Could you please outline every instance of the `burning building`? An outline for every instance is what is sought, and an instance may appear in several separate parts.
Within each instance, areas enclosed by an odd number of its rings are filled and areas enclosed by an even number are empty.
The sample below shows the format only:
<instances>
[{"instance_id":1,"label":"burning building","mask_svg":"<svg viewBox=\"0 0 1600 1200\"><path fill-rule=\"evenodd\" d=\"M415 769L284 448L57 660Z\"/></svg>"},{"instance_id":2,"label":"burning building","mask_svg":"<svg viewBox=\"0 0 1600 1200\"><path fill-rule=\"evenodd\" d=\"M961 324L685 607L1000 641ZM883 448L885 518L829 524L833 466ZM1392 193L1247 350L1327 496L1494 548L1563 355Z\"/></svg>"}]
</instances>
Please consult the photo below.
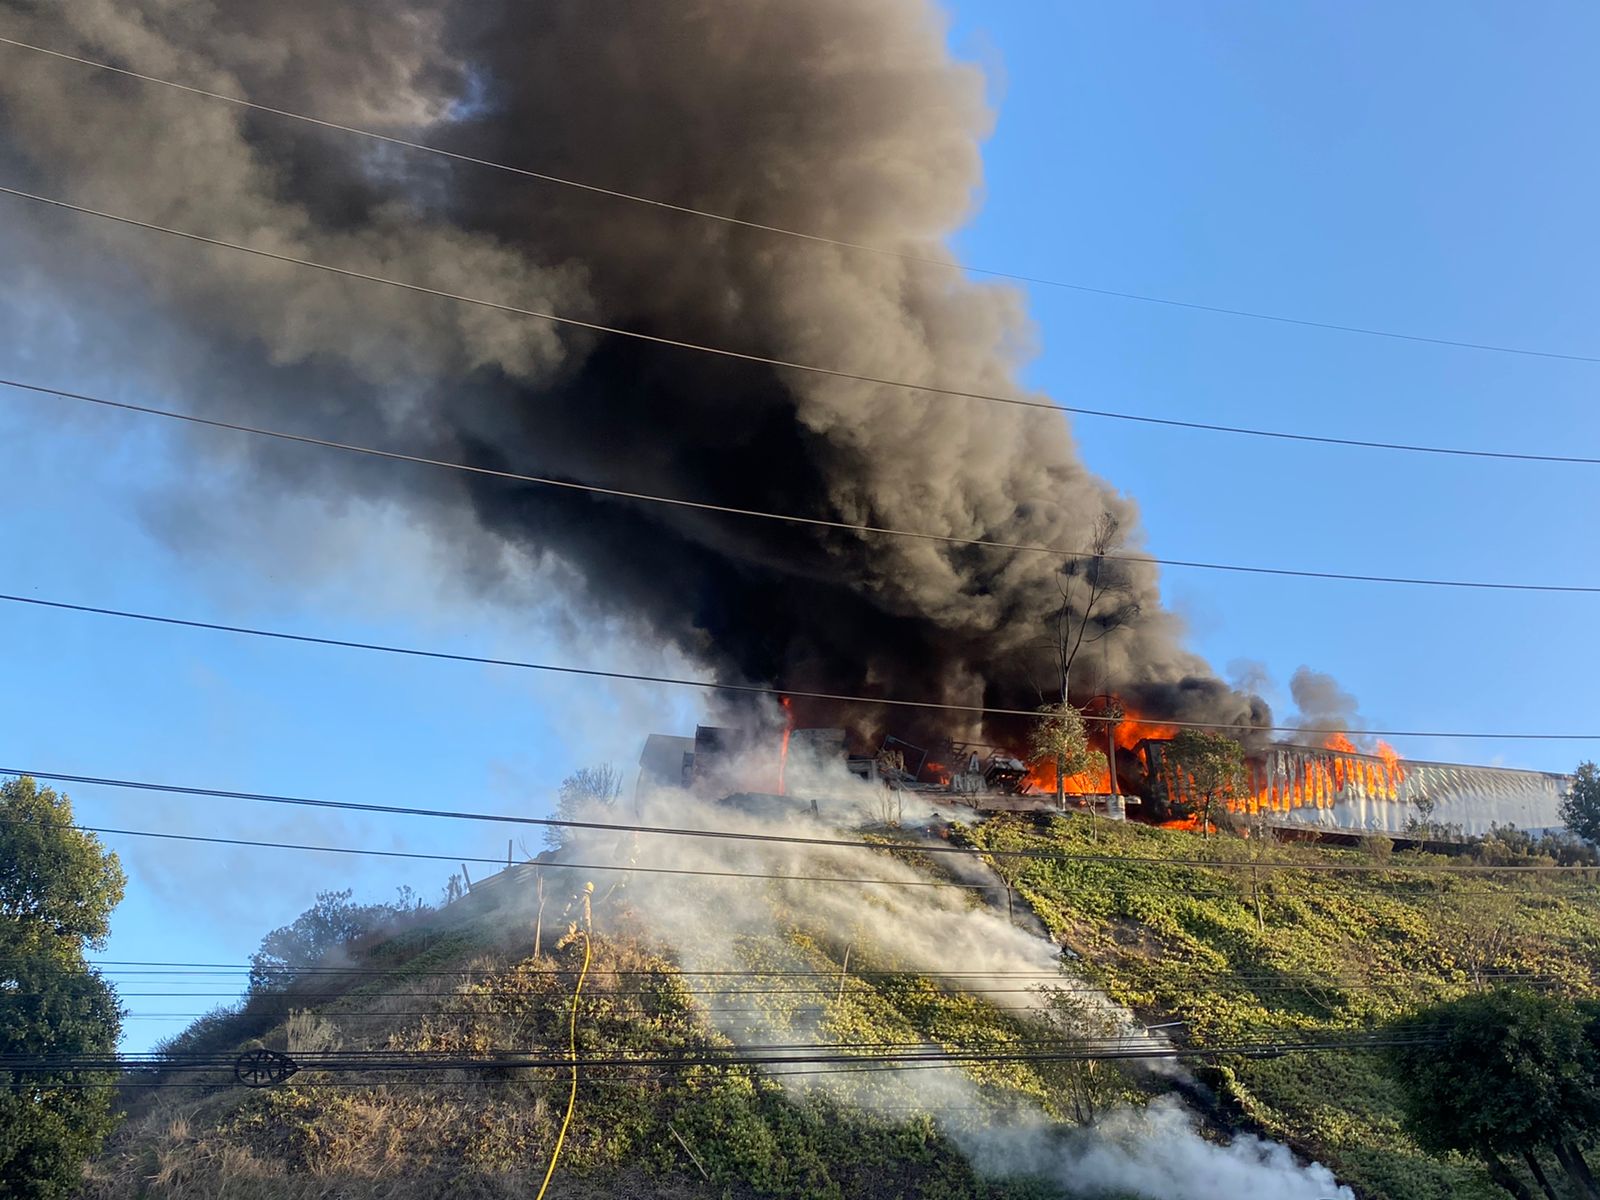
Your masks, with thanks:
<instances>
[{"instance_id":1,"label":"burning building","mask_svg":"<svg viewBox=\"0 0 1600 1200\"><path fill-rule=\"evenodd\" d=\"M1559 801L1572 782L1571 776L1526 770L1402 759L1382 742L1374 753L1364 753L1342 738L1322 747L1276 743L1246 757L1248 780L1244 795L1227 802L1232 812L1264 817L1272 825L1335 832L1372 832L1401 836L1421 823L1453 835L1474 836L1508 825L1532 831L1560 828ZM1145 797L1166 811L1193 808L1196 801L1191 781L1171 764L1165 739L1146 739L1138 745L1135 754Z\"/></svg>"},{"instance_id":2,"label":"burning building","mask_svg":"<svg viewBox=\"0 0 1600 1200\"><path fill-rule=\"evenodd\" d=\"M1275 827L1340 834L1369 833L1404 836L1425 825L1437 837L1482 835L1501 825L1537 832L1560 827L1559 802L1572 777L1548 772L1405 759L1381 741L1368 753L1340 735L1321 746L1271 742L1247 753L1245 788L1221 801L1231 813L1260 818ZM779 742L762 748L760 737L702 725L692 739L652 734L640 759L641 777L656 786L682 787L751 805L753 796L785 794L787 777L803 779L802 793L855 780L940 804L988 811L1049 810L1055 806L1056 780L1048 765L1032 764L1007 748L949 741L931 750L890 735L874 751L852 754L843 729L785 729ZM1176 728L1131 718L1103 725L1095 737L1105 757L1100 767L1065 778L1062 789L1067 807L1156 820L1195 810L1202 804L1193 781L1176 763L1170 748Z\"/></svg>"}]
</instances>

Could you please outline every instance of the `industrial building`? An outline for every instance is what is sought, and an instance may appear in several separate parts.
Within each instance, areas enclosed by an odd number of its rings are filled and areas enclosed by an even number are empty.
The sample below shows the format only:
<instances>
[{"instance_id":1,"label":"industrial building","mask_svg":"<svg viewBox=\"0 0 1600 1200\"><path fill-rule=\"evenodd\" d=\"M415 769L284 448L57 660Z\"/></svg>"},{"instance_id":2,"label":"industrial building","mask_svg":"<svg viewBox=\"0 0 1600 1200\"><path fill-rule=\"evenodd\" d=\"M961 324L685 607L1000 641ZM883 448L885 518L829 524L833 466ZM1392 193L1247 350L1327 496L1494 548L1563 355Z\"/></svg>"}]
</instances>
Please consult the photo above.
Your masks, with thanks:
<instances>
[{"instance_id":1,"label":"industrial building","mask_svg":"<svg viewBox=\"0 0 1600 1200\"><path fill-rule=\"evenodd\" d=\"M1403 759L1394 753L1276 743L1246 755L1247 787L1225 802L1230 812L1256 817L1275 827L1336 833L1398 836L1471 837L1510 825L1533 833L1560 828L1559 802L1572 783L1572 776L1527 770ZM888 737L874 754L851 755L839 729L797 729L783 732L781 745L730 730L701 726L693 738L651 734L640 758L641 780L655 786L682 787L708 794L738 794L747 804L754 795L785 795L788 780L803 779L812 791L829 777L842 783L849 777L937 804L991 812L1054 808L1054 785L1002 748L952 743L930 751ZM1168 737L1151 736L1109 754L1112 767L1092 777L1071 779L1066 790L1068 806L1157 821L1193 811L1201 801L1190 779L1172 766Z\"/></svg>"}]
</instances>

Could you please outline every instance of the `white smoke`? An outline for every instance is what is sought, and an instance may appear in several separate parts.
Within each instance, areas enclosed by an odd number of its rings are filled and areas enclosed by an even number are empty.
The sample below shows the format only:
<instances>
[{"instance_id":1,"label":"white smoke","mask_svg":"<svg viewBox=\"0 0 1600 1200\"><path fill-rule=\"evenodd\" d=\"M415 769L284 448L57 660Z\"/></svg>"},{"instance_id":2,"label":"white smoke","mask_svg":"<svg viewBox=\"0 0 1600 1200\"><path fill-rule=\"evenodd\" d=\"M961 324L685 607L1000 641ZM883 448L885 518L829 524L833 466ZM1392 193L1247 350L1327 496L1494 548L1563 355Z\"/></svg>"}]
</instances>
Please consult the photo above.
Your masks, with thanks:
<instances>
[{"instance_id":1,"label":"white smoke","mask_svg":"<svg viewBox=\"0 0 1600 1200\"><path fill-rule=\"evenodd\" d=\"M1037 1175L1060 1183L1083 1196L1135 1194L1165 1200L1354 1200L1354 1193L1321 1164L1300 1165L1285 1146L1242 1133L1224 1146L1199 1137L1177 1099L1163 1096L1141 1110L1123 1110L1085 1135L1063 1137L1054 1126L1021 1123L955 1136L981 1171Z\"/></svg>"},{"instance_id":2,"label":"white smoke","mask_svg":"<svg viewBox=\"0 0 1600 1200\"><path fill-rule=\"evenodd\" d=\"M1019 1019L1042 1012L1045 984L1067 990L1113 1017L1125 1048L1167 1046L1085 979L1067 974L1055 944L1013 922L977 860L962 858L957 878L976 887L928 886L934 877L897 858L863 849L607 832L573 830L560 856L569 863L628 863L631 872L572 872L566 882L574 892L591 877L601 893L675 950L686 981L718 1030L740 1046L847 1043L848 1029L833 1024L839 995L870 996L872 971L926 974L948 992L968 991ZM1079 1195L1136 1195L1157 1200L1354 1199L1324 1165L1301 1166L1286 1147L1245 1134L1222 1146L1202 1138L1175 1097L1113 1113L1090 1130L1064 1125L1014 1099L999 1100L960 1068L910 1066L854 1072L792 1067L775 1069L789 1088L873 1113L927 1113L985 1174L1041 1176ZM718 773L723 785L757 794L746 804L717 803L678 788L642 787L636 812L640 824L810 838L853 839L884 810L878 786L847 775L840 766L788 764L785 797L762 797L776 785L776 758L770 751L736 756ZM748 872L787 877L759 880L649 873L651 867L679 871ZM752 978L699 973L731 970L788 973ZM905 816L921 818L930 798L913 796ZM903 1035L909 1046L923 1036L908 1024ZM852 972L840 965L848 946Z\"/></svg>"}]
</instances>

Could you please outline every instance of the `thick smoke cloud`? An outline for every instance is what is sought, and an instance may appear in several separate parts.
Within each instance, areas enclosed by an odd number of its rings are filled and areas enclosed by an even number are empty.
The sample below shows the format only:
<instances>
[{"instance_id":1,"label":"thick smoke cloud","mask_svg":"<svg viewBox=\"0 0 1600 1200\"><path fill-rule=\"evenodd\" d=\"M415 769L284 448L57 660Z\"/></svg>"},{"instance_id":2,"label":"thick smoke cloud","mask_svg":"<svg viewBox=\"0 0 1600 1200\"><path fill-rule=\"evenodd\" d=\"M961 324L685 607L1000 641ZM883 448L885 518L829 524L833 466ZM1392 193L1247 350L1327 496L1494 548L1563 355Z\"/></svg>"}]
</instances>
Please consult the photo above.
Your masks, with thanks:
<instances>
[{"instance_id":1,"label":"thick smoke cloud","mask_svg":"<svg viewBox=\"0 0 1600 1200\"><path fill-rule=\"evenodd\" d=\"M147 0L50 5L1 4L15 36L206 87L680 204L938 259L981 187L979 145L990 124L980 73L949 58L938 10L927 0L702 0L668 5L627 0L326 5ZM42 260L69 255L109 264L126 302L101 314L123 322L147 307L196 336L197 353L152 375L197 408L474 463L728 505L1012 542L1083 546L1102 511L1139 538L1135 506L1081 464L1064 421L1052 415L790 372L586 333L45 211L19 215ZM1031 335L1016 292L930 265L753 231L413 153L6 49L0 68L7 173L77 202L437 288L760 355L977 390L1011 392ZM725 679L1029 709L1052 674L1044 617L1060 601L1050 557L783 526L488 480L395 471L272 447L249 450L269 477L305 491L403 498L419 523L448 532L491 587L508 552L568 567L582 605L629 620ZM1094 644L1076 686L1117 689L1160 717L1262 721L1265 706L1223 684L1182 645L1150 564L1120 567L1140 615Z\"/></svg>"}]
</instances>

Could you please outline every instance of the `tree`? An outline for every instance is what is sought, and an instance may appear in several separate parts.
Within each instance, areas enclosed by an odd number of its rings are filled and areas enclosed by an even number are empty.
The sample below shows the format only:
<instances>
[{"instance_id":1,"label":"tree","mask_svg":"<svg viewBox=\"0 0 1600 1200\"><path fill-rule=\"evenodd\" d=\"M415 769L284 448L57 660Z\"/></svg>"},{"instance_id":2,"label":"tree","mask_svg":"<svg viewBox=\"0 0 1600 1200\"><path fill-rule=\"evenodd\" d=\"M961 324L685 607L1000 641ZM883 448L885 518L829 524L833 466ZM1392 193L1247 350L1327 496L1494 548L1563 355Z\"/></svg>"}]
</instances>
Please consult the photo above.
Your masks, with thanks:
<instances>
[{"instance_id":1,"label":"tree","mask_svg":"<svg viewBox=\"0 0 1600 1200\"><path fill-rule=\"evenodd\" d=\"M1123 544L1120 518L1104 510L1094 523L1087 552L1070 556L1055 575L1061 603L1051 614L1051 635L1049 644L1056 661L1056 695L1061 706L1070 703L1070 673L1083 646L1097 642L1137 617L1142 608L1134 595L1125 560L1115 556Z\"/></svg>"},{"instance_id":2,"label":"tree","mask_svg":"<svg viewBox=\"0 0 1600 1200\"><path fill-rule=\"evenodd\" d=\"M424 907L408 887L401 889L396 904L351 904L352 890L318 892L315 904L292 922L267 934L251 958L250 987L257 992L283 989L291 982L296 971L322 962L329 953Z\"/></svg>"},{"instance_id":3,"label":"tree","mask_svg":"<svg viewBox=\"0 0 1600 1200\"><path fill-rule=\"evenodd\" d=\"M614 806L621 792L622 774L608 763L596 766L580 768L563 780L558 791L557 818L563 820L597 820L600 815ZM565 829L558 827L546 827L545 839L548 846L558 847L566 843Z\"/></svg>"},{"instance_id":4,"label":"tree","mask_svg":"<svg viewBox=\"0 0 1600 1200\"><path fill-rule=\"evenodd\" d=\"M1573 785L1560 801L1559 814L1566 830L1590 843L1600 843L1600 770L1592 760L1580 764L1575 771Z\"/></svg>"},{"instance_id":5,"label":"tree","mask_svg":"<svg viewBox=\"0 0 1600 1200\"><path fill-rule=\"evenodd\" d=\"M120 1010L113 990L84 961L85 948L102 948L109 931L109 915L122 896L126 878L117 860L95 837L72 828L73 816L68 798L25 777L0 783L0 1057L49 1054L108 1055L114 1051L120 1031ZM106 1073L63 1070L42 1073L0 1069L0 1195L26 1200L52 1200L77 1193L83 1162L97 1152L112 1125L113 1076Z\"/></svg>"},{"instance_id":6,"label":"tree","mask_svg":"<svg viewBox=\"0 0 1600 1200\"><path fill-rule=\"evenodd\" d=\"M1189 794L1195 798L1194 810L1199 819L1203 836L1208 836L1215 819L1220 813L1228 811L1229 802L1245 798L1249 780L1241 744L1225 735L1194 729L1183 729L1167 744L1163 757L1163 766L1176 777L1187 777Z\"/></svg>"},{"instance_id":7,"label":"tree","mask_svg":"<svg viewBox=\"0 0 1600 1200\"><path fill-rule=\"evenodd\" d=\"M1056 1061L1039 1064L1038 1071L1059 1096L1061 1108L1080 1126L1091 1126L1126 1099L1131 1089L1128 1080L1111 1060L1064 1057ZM1122 1034L1126 1028L1117 1013L1105 1001L1063 988L1049 987L1040 989L1044 1002L1039 1018L1053 1040L1064 1043L1077 1041L1103 1043Z\"/></svg>"},{"instance_id":8,"label":"tree","mask_svg":"<svg viewBox=\"0 0 1600 1200\"><path fill-rule=\"evenodd\" d=\"M1505 988L1437 1004L1412 1015L1394 1027L1400 1043L1389 1052L1402 1094L1406 1127L1425 1148L1469 1154L1483 1160L1496 1184L1520 1200L1531 1200L1531 1194L1506 1163L1506 1156L1520 1157L1547 1196L1555 1196L1537 1154L1548 1150L1571 1181L1573 1194L1586 1200L1600 1196L1579 1146L1600 1128L1600 1061L1585 1014L1563 997Z\"/></svg>"},{"instance_id":9,"label":"tree","mask_svg":"<svg viewBox=\"0 0 1600 1200\"><path fill-rule=\"evenodd\" d=\"M1088 747L1085 722L1078 710L1065 702L1040 706L1040 716L1030 734L1030 757L1034 762L1052 764L1055 770L1057 807L1065 807L1065 778L1105 765L1104 755Z\"/></svg>"}]
</instances>

